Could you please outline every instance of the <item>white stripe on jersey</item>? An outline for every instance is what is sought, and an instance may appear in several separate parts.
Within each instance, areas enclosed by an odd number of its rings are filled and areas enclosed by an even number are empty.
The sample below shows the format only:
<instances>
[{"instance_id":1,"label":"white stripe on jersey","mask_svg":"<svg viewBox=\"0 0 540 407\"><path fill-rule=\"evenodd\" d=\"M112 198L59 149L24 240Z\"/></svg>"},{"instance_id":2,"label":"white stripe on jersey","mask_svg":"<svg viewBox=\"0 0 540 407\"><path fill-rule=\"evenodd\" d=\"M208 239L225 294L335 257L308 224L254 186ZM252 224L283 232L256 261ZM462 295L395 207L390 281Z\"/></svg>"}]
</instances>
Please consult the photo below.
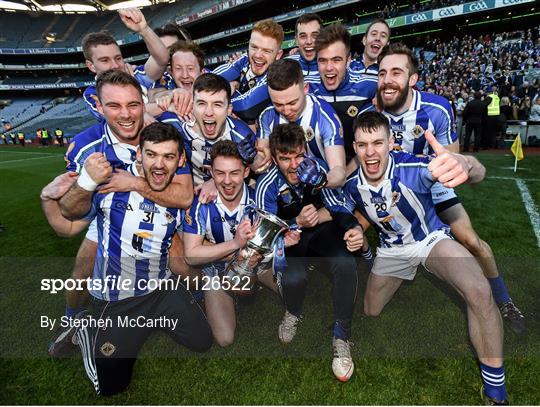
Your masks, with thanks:
<instances>
[{"instance_id":1,"label":"white stripe on jersey","mask_svg":"<svg viewBox=\"0 0 540 407\"><path fill-rule=\"evenodd\" d=\"M274 183L278 176L278 171L279 171L277 166L273 166L269 172L265 175L262 184L257 184L256 193L256 205L261 209L266 210L268 209L264 207L266 192L267 188Z\"/></svg>"}]
</instances>

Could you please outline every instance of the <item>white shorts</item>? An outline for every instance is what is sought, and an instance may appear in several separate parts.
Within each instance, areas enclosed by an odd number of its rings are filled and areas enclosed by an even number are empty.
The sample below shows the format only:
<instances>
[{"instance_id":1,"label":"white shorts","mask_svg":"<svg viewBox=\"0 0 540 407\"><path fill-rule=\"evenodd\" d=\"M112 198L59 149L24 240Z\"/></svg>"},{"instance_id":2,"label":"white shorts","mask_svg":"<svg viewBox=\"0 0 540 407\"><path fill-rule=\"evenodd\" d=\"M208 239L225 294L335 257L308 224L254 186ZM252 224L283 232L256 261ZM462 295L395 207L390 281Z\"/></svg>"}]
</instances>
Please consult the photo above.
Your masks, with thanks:
<instances>
[{"instance_id":1,"label":"white shorts","mask_svg":"<svg viewBox=\"0 0 540 407\"><path fill-rule=\"evenodd\" d=\"M447 230L438 230L428 234L424 240L415 243L387 248L378 248L376 257L371 272L382 277L394 277L406 280L413 280L415 276L417 268L420 264L425 265L426 260L434 246L440 241L446 239L452 239Z\"/></svg>"},{"instance_id":2,"label":"white shorts","mask_svg":"<svg viewBox=\"0 0 540 407\"><path fill-rule=\"evenodd\" d=\"M87 232L85 236L85 238L95 243L99 242L98 241L98 237L97 220L95 217L90 224L89 224Z\"/></svg>"},{"instance_id":3,"label":"white shorts","mask_svg":"<svg viewBox=\"0 0 540 407\"><path fill-rule=\"evenodd\" d=\"M454 198L458 198L453 188L448 188L444 187L440 182L435 182L431 188L432 200L435 205L442 203Z\"/></svg>"}]
</instances>

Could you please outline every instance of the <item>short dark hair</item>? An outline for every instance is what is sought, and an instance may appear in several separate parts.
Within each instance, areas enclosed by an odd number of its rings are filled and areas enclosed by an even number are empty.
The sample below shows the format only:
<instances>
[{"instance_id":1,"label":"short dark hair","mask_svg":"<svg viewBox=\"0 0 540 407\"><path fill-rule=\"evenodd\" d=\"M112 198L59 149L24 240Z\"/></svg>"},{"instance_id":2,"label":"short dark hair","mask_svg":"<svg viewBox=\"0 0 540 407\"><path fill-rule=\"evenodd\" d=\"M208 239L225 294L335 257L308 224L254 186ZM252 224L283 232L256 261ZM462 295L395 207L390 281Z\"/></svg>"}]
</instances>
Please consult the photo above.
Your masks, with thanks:
<instances>
[{"instance_id":1,"label":"short dark hair","mask_svg":"<svg viewBox=\"0 0 540 407\"><path fill-rule=\"evenodd\" d=\"M101 90L105 84L128 86L130 85L136 88L138 92L142 95L142 90L141 86L137 80L131 75L123 71L113 70L115 69L111 69L101 73L97 75L96 82L96 92L99 99L101 100Z\"/></svg>"},{"instance_id":2,"label":"short dark hair","mask_svg":"<svg viewBox=\"0 0 540 407\"><path fill-rule=\"evenodd\" d=\"M173 55L177 52L189 52L193 53L197 60L201 72L204 67L204 57L205 55L203 50L199 46L199 45L192 41L186 41L180 40L172 44L169 48L169 54L172 65L172 59Z\"/></svg>"},{"instance_id":3,"label":"short dark hair","mask_svg":"<svg viewBox=\"0 0 540 407\"><path fill-rule=\"evenodd\" d=\"M315 45L315 49L317 52L321 50L326 48L332 44L336 42L343 42L345 46L347 54L349 54L351 45L351 35L347 29L343 24L339 23L335 23L322 28L316 40Z\"/></svg>"},{"instance_id":4,"label":"short dark hair","mask_svg":"<svg viewBox=\"0 0 540 407\"><path fill-rule=\"evenodd\" d=\"M238 146L234 141L230 140L220 140L214 144L210 152L211 165L217 157L225 157L234 158L240 160L245 167L245 164L238 150Z\"/></svg>"},{"instance_id":5,"label":"short dark hair","mask_svg":"<svg viewBox=\"0 0 540 407\"><path fill-rule=\"evenodd\" d=\"M306 147L306 142L305 133L302 127L295 123L289 123L285 124L281 124L275 127L271 133L269 139L271 153L274 157L278 152L287 153L295 152L296 149L301 146Z\"/></svg>"},{"instance_id":6,"label":"short dark hair","mask_svg":"<svg viewBox=\"0 0 540 407\"><path fill-rule=\"evenodd\" d=\"M304 80L301 66L297 61L290 59L280 59L270 64L267 75L267 81L268 87L274 90L279 91L285 90L294 85L299 84L303 85Z\"/></svg>"},{"instance_id":7,"label":"short dark hair","mask_svg":"<svg viewBox=\"0 0 540 407\"><path fill-rule=\"evenodd\" d=\"M323 23L321 18L318 14L314 13L307 13L305 14L304 14L298 18L295 24L295 35L299 34L298 33L298 27L300 24L304 24L308 23L312 21L317 21L322 28Z\"/></svg>"},{"instance_id":8,"label":"short dark hair","mask_svg":"<svg viewBox=\"0 0 540 407\"><path fill-rule=\"evenodd\" d=\"M392 43L392 44L385 46L381 52L378 58L378 63L380 64L383 58L390 55L403 55L407 56L408 60L408 66L410 74L411 75L418 73L419 63L417 58L410 48L405 45L401 43Z\"/></svg>"},{"instance_id":9,"label":"short dark hair","mask_svg":"<svg viewBox=\"0 0 540 407\"><path fill-rule=\"evenodd\" d=\"M226 92L228 104L231 100L231 88L229 83L226 79L219 75L212 73L204 73L199 76L195 81L193 85L193 95L197 92L205 91L210 92L213 94L223 91Z\"/></svg>"},{"instance_id":10,"label":"short dark hair","mask_svg":"<svg viewBox=\"0 0 540 407\"><path fill-rule=\"evenodd\" d=\"M109 31L104 30L102 31L89 33L84 36L81 43L82 47L83 54L86 60L92 60L92 55L91 48L95 47L99 45L108 45L113 44L118 45L116 41Z\"/></svg>"},{"instance_id":11,"label":"short dark hair","mask_svg":"<svg viewBox=\"0 0 540 407\"><path fill-rule=\"evenodd\" d=\"M141 131L140 136L139 145L142 151L145 142L162 143L160 142L172 141L177 142L179 155L181 157L184 151L183 141L182 137L178 131L173 125L166 123L158 122L154 122L147 126Z\"/></svg>"},{"instance_id":12,"label":"short dark hair","mask_svg":"<svg viewBox=\"0 0 540 407\"><path fill-rule=\"evenodd\" d=\"M172 22L160 27L156 28L154 31L158 37L171 36L176 36L179 40L190 41L191 37L189 33L183 28L176 23Z\"/></svg>"},{"instance_id":13,"label":"short dark hair","mask_svg":"<svg viewBox=\"0 0 540 407\"><path fill-rule=\"evenodd\" d=\"M362 131L370 133L379 129L383 128L388 135L390 135L390 130L389 121L387 117L383 114L379 112L373 111L369 111L363 113L356 117L353 123L353 134L359 129Z\"/></svg>"},{"instance_id":14,"label":"short dark hair","mask_svg":"<svg viewBox=\"0 0 540 407\"><path fill-rule=\"evenodd\" d=\"M388 28L389 36L391 35L391 29L387 22L384 19L380 18L376 18L369 23L366 29L365 34L367 34L373 25L377 24L379 23L384 25Z\"/></svg>"}]
</instances>

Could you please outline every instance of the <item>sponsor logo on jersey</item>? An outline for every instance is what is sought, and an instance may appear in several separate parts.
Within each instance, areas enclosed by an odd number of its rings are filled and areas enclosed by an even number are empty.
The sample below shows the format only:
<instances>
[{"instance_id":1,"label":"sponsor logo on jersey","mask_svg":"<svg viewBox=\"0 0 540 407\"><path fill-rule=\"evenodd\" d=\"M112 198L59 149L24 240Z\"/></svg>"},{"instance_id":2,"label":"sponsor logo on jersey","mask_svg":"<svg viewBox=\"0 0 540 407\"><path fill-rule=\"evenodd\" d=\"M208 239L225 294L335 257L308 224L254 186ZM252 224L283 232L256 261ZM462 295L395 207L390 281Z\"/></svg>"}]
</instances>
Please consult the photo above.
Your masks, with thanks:
<instances>
[{"instance_id":1,"label":"sponsor logo on jersey","mask_svg":"<svg viewBox=\"0 0 540 407\"><path fill-rule=\"evenodd\" d=\"M159 211L155 206L153 203L143 202L142 201L139 205L139 209L143 211L148 212L159 213Z\"/></svg>"},{"instance_id":2,"label":"sponsor logo on jersey","mask_svg":"<svg viewBox=\"0 0 540 407\"><path fill-rule=\"evenodd\" d=\"M370 201L372 204L379 203L385 203L386 201L386 197L382 196L374 196L376 197L371 197Z\"/></svg>"},{"instance_id":3,"label":"sponsor logo on jersey","mask_svg":"<svg viewBox=\"0 0 540 407\"><path fill-rule=\"evenodd\" d=\"M144 239L148 239L153 236L153 234L147 231L141 231L134 234L139 237Z\"/></svg>"}]
</instances>

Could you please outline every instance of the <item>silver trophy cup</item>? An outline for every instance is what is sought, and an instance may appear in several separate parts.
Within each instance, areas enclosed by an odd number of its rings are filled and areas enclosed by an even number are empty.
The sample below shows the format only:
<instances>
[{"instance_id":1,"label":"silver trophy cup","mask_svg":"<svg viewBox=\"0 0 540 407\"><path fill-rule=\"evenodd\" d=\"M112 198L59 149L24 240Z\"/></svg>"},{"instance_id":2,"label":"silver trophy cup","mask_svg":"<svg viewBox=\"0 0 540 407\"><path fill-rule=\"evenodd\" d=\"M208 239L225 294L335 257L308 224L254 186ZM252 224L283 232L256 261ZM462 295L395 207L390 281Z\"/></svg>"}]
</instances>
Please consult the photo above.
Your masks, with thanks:
<instances>
[{"instance_id":1,"label":"silver trophy cup","mask_svg":"<svg viewBox=\"0 0 540 407\"><path fill-rule=\"evenodd\" d=\"M259 266L265 256L273 251L276 240L281 233L288 229L288 224L275 215L261 209L254 207L248 207L244 216L249 216L255 229L255 236L248 241L246 247L237 251L233 258L226 266L224 274L225 278L231 283L231 291L237 294L244 295L249 294L255 281L255 274L254 270Z\"/></svg>"}]
</instances>

